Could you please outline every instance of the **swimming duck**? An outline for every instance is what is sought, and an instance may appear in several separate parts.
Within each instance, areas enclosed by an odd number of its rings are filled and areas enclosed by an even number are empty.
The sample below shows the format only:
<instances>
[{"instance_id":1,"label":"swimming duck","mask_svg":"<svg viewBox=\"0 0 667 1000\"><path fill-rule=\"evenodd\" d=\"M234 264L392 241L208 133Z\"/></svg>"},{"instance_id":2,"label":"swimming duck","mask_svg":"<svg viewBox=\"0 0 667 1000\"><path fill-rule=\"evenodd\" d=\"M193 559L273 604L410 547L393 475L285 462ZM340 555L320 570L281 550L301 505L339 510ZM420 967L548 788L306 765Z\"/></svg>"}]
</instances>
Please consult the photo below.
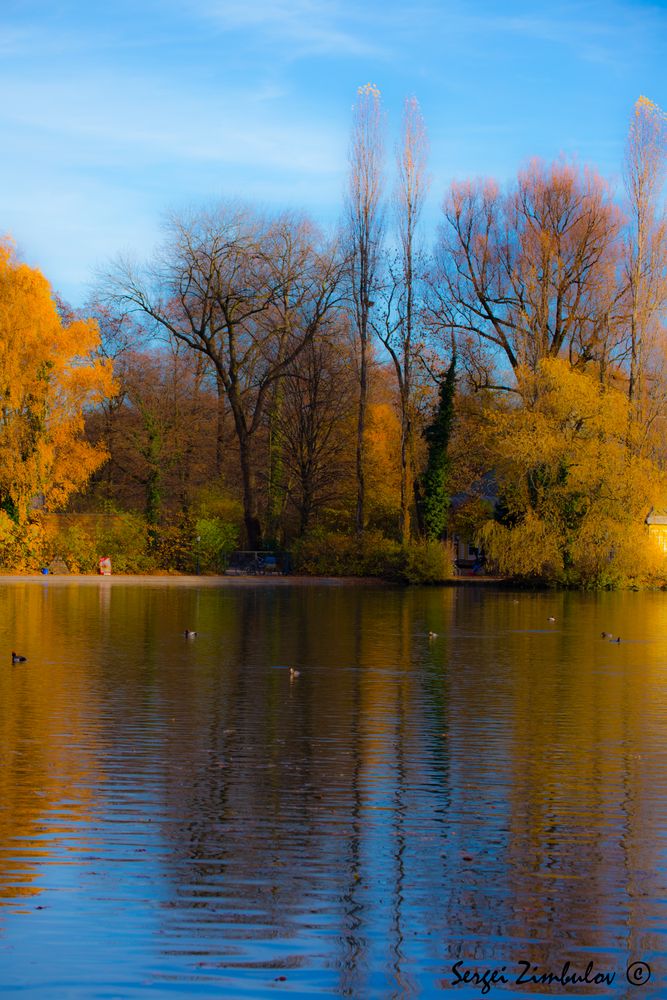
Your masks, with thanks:
<instances>
[{"instance_id":1,"label":"swimming duck","mask_svg":"<svg viewBox=\"0 0 667 1000\"><path fill-rule=\"evenodd\" d=\"M189 638L193 638L197 636L197 632L192 630L186 629L185 629L183 635L184 633L184 637Z\"/></svg>"},{"instance_id":2,"label":"swimming duck","mask_svg":"<svg viewBox=\"0 0 667 1000\"><path fill-rule=\"evenodd\" d=\"M434 639L438 637L438 634L432 631L429 631L428 634L428 638L430 639Z\"/></svg>"},{"instance_id":3,"label":"swimming duck","mask_svg":"<svg viewBox=\"0 0 667 1000\"><path fill-rule=\"evenodd\" d=\"M613 634L602 630L601 634L601 638L604 639L612 640L613 638Z\"/></svg>"},{"instance_id":4,"label":"swimming duck","mask_svg":"<svg viewBox=\"0 0 667 1000\"><path fill-rule=\"evenodd\" d=\"M610 641L614 643L620 643L621 640L620 637L615 638L617 639L611 639Z\"/></svg>"},{"instance_id":5,"label":"swimming duck","mask_svg":"<svg viewBox=\"0 0 667 1000\"><path fill-rule=\"evenodd\" d=\"M15 653L17 652L12 651L12 663L19 663L26 662L27 658L25 656Z\"/></svg>"},{"instance_id":6,"label":"swimming duck","mask_svg":"<svg viewBox=\"0 0 667 1000\"><path fill-rule=\"evenodd\" d=\"M294 668L290 667L289 673L291 681L292 680L298 678L300 675L300 671Z\"/></svg>"},{"instance_id":7,"label":"swimming duck","mask_svg":"<svg viewBox=\"0 0 667 1000\"><path fill-rule=\"evenodd\" d=\"M552 616L551 616L546 619L550 622L555 622L556 620L556 618Z\"/></svg>"}]
</instances>

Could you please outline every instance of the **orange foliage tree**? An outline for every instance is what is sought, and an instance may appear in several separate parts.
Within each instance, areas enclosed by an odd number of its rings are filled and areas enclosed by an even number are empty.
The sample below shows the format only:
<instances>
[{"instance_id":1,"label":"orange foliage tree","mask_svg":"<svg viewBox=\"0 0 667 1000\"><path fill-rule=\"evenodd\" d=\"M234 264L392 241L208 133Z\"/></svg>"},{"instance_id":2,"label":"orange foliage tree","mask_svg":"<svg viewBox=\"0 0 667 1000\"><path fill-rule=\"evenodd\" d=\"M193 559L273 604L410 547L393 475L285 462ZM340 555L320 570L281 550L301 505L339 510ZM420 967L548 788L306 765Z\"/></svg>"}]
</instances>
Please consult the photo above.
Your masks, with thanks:
<instances>
[{"instance_id":1,"label":"orange foliage tree","mask_svg":"<svg viewBox=\"0 0 667 1000\"><path fill-rule=\"evenodd\" d=\"M73 492L81 488L106 458L105 450L86 443L83 433L83 409L114 392L114 382L110 363L93 357L100 339L95 321L77 319L65 323L60 316L48 282L40 272L17 260L10 244L5 240L0 247L0 508L8 519L20 525L26 522L33 499L42 495L46 508L62 507Z\"/></svg>"}]
</instances>

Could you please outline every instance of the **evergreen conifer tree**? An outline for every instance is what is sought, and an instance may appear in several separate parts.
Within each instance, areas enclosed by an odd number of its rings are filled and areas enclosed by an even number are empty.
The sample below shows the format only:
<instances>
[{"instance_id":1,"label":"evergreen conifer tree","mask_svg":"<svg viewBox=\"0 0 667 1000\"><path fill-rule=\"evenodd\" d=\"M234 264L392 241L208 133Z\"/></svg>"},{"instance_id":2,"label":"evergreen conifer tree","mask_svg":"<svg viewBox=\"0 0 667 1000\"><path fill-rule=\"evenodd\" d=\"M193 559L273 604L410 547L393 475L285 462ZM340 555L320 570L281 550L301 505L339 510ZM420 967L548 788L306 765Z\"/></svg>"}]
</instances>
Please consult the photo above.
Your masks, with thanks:
<instances>
[{"instance_id":1,"label":"evergreen conifer tree","mask_svg":"<svg viewBox=\"0 0 667 1000\"><path fill-rule=\"evenodd\" d=\"M423 431L428 444L428 455L427 466L422 478L421 498L423 529L425 537L430 540L437 540L442 538L445 532L450 502L448 487L450 460L447 452L453 426L454 410L456 356L454 354L444 379L440 384L438 409L433 422Z\"/></svg>"}]
</instances>

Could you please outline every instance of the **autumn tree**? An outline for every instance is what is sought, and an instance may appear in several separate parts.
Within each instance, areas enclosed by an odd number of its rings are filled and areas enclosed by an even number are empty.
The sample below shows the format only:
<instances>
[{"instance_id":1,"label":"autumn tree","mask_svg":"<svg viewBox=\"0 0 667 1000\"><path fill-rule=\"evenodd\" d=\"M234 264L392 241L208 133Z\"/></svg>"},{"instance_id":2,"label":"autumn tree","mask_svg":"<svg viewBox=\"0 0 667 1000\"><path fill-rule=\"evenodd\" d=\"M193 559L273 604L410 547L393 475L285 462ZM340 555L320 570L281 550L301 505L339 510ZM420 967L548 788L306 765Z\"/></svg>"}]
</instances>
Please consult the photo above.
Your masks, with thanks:
<instances>
[{"instance_id":1,"label":"autumn tree","mask_svg":"<svg viewBox=\"0 0 667 1000\"><path fill-rule=\"evenodd\" d=\"M147 347L147 334L133 315L112 310L93 297L85 307L85 313L94 319L99 329L99 342L95 355L113 366L117 388L114 394L102 400L99 405L86 415L86 434L89 441L104 448L110 457L93 476L91 484L91 493L107 505L114 502L119 485L116 478L119 470L115 457L124 442L123 421L126 396L124 384L125 359Z\"/></svg>"},{"instance_id":2,"label":"autumn tree","mask_svg":"<svg viewBox=\"0 0 667 1000\"><path fill-rule=\"evenodd\" d=\"M391 537L395 537L400 513L400 446L401 434L400 411L397 401L396 384L391 364L378 362L373 367L373 377L369 401L365 433L367 498L366 509L366 527Z\"/></svg>"},{"instance_id":3,"label":"autumn tree","mask_svg":"<svg viewBox=\"0 0 667 1000\"><path fill-rule=\"evenodd\" d=\"M107 438L108 424L100 428L108 445L114 497L132 506L142 506L153 541L165 510L187 512L195 492L210 479L214 461L214 442L207 437L206 431L215 418L215 397L205 383L201 358L194 357L178 341L149 350L125 352L116 362L119 391L113 419L113 433Z\"/></svg>"},{"instance_id":4,"label":"autumn tree","mask_svg":"<svg viewBox=\"0 0 667 1000\"><path fill-rule=\"evenodd\" d=\"M519 175L516 183L503 193L493 181L454 183L444 205L444 221L437 247L432 313L443 331L456 333L461 355L480 348L479 359L468 364L469 375L477 375L477 386L488 388L494 385L493 367L504 363L512 373L525 366L536 372L542 359L567 354L572 363L591 361L608 364L610 352L621 341L619 293L615 275L620 249L620 214L604 181L595 174L561 162L548 167L535 160ZM501 376L496 387L515 389L515 379Z\"/></svg>"},{"instance_id":5,"label":"autumn tree","mask_svg":"<svg viewBox=\"0 0 667 1000\"><path fill-rule=\"evenodd\" d=\"M374 84L368 84L358 89L357 100L353 110L353 121L349 155L349 175L346 212L346 235L349 265L349 275L357 341L359 390L357 414L357 439L356 460L357 494L355 522L357 533L363 532L365 516L365 429L368 403L371 342L370 318L377 290L378 272L383 230L383 213L382 204L384 141L380 92Z\"/></svg>"},{"instance_id":6,"label":"autumn tree","mask_svg":"<svg viewBox=\"0 0 667 1000\"><path fill-rule=\"evenodd\" d=\"M427 164L428 143L425 125L416 98L410 98L405 101L401 141L397 149L397 181L394 198L395 216L399 240L399 250L396 261L388 267L381 298L383 305L382 314L374 325L376 333L391 357L398 385L401 420L401 499L400 534L404 545L410 540L411 530L410 514L414 492L415 460L414 423L415 419L414 378L415 352L423 346L419 337L420 299L423 259L418 242L418 227L428 187Z\"/></svg>"},{"instance_id":7,"label":"autumn tree","mask_svg":"<svg viewBox=\"0 0 667 1000\"><path fill-rule=\"evenodd\" d=\"M15 523L24 524L34 498L41 496L47 509L57 509L86 484L90 476L106 459L105 449L88 444L84 435L84 410L114 393L111 363L94 357L99 341L98 327L93 320L75 319L64 323L47 281L40 272L17 260L10 245L5 242L0 245L0 390L2 401L0 412L0 507Z\"/></svg>"},{"instance_id":8,"label":"autumn tree","mask_svg":"<svg viewBox=\"0 0 667 1000\"><path fill-rule=\"evenodd\" d=\"M628 398L622 390L602 385L593 370L572 368L565 359L543 358L535 370L525 366L517 370L520 404L488 408L479 433L487 437L500 494L497 516L483 527L480 537L490 561L504 574L582 585L609 586L650 571L650 550L644 534L644 520L652 504L657 502L666 483L655 465L626 449Z\"/></svg>"},{"instance_id":9,"label":"autumn tree","mask_svg":"<svg viewBox=\"0 0 667 1000\"><path fill-rule=\"evenodd\" d=\"M237 438L243 494L245 528L250 548L261 548L262 530L253 446L274 387L313 338L340 296L341 265L336 246L325 241L309 221L285 216L267 219L249 210L225 204L213 211L173 217L168 224L165 245L147 270L142 271L120 262L108 282L109 294L117 301L139 310L160 329L208 359L228 399Z\"/></svg>"},{"instance_id":10,"label":"autumn tree","mask_svg":"<svg viewBox=\"0 0 667 1000\"><path fill-rule=\"evenodd\" d=\"M335 323L328 335L318 337L308 344L288 371L282 385L282 404L275 429L280 436L283 452L286 506L296 512L298 533L303 536L325 512L342 511L351 500L350 486L353 482L354 454L354 439L351 416L355 407L355 388L352 376L348 345Z\"/></svg>"}]
</instances>

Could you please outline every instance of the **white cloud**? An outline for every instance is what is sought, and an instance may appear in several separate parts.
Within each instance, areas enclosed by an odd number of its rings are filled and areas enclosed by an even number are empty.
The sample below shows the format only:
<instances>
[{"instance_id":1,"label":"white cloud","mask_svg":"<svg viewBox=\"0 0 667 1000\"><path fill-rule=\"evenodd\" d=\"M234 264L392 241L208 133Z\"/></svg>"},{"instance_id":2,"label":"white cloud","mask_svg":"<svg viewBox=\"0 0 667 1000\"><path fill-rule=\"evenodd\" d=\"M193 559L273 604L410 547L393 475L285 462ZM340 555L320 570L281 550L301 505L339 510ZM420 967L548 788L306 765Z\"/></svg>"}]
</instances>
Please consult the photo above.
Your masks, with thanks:
<instances>
[{"instance_id":1,"label":"white cloud","mask_svg":"<svg viewBox=\"0 0 667 1000\"><path fill-rule=\"evenodd\" d=\"M220 30L252 31L254 43L260 38L264 44L279 45L274 57L284 60L298 57L329 54L339 56L379 56L382 51L363 13L363 5L349 8L330 0L237 0L200 0L198 8L199 14L213 21ZM340 26L344 20L347 26Z\"/></svg>"},{"instance_id":2,"label":"white cloud","mask_svg":"<svg viewBox=\"0 0 667 1000\"><path fill-rule=\"evenodd\" d=\"M113 166L136 156L145 164L155 164L167 158L175 162L215 162L232 165L263 165L264 169L291 170L307 173L325 173L333 169L340 154L340 142L328 123L315 124L279 108L264 106L269 100L265 86L253 91L207 95L194 91L188 94L151 78L127 77L123 81L101 75L84 86L81 81L65 81L48 85L0 77L4 105L0 117L6 141L11 128L32 133L36 153L41 143L63 161L74 159L83 164Z\"/></svg>"}]
</instances>

